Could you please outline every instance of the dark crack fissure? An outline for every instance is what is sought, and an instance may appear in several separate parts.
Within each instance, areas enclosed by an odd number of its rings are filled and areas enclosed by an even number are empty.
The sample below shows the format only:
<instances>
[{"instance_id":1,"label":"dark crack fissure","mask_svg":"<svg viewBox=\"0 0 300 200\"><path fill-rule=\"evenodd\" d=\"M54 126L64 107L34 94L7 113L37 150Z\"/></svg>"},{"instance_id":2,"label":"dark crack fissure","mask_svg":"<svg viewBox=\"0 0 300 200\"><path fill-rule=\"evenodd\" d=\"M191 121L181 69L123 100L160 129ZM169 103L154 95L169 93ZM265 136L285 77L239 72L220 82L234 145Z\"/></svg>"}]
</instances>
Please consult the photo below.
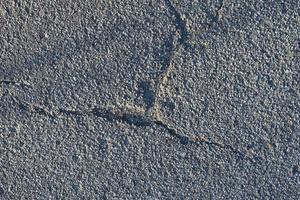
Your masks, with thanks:
<instances>
[{"instance_id":1,"label":"dark crack fissure","mask_svg":"<svg viewBox=\"0 0 300 200\"><path fill-rule=\"evenodd\" d=\"M189 136L179 134L177 130L166 123L160 120L155 120L150 117L148 117L141 113L136 113L124 111L114 111L113 109L101 108L94 108L90 110L81 111L79 110L66 110L68 109L48 110L42 106L21 101L14 97L13 96L13 101L18 104L21 109L31 113L37 113L48 117L54 119L60 115L75 116L85 116L92 115L103 119L109 121L107 122L115 123L116 121L130 125L133 125L137 127L142 127L153 126L155 125L162 128L167 131L169 135L179 140L182 145L187 145L193 143L197 144L202 143L206 144L210 146L219 148L226 149L234 153L243 158L246 158L245 154L240 151L229 145L216 142L206 138L201 137Z\"/></svg>"},{"instance_id":2,"label":"dark crack fissure","mask_svg":"<svg viewBox=\"0 0 300 200\"><path fill-rule=\"evenodd\" d=\"M221 4L217 7L214 19L213 20L216 24L220 19L220 12L224 5L224 0L221 0L220 3Z\"/></svg>"},{"instance_id":3,"label":"dark crack fissure","mask_svg":"<svg viewBox=\"0 0 300 200\"><path fill-rule=\"evenodd\" d=\"M246 156L245 153L244 153L230 145L217 142L214 141L206 138L200 137L196 137L195 136L194 141L199 142L205 143L206 144L210 146L216 146L220 148L227 149L239 156L243 158L247 157Z\"/></svg>"},{"instance_id":4,"label":"dark crack fissure","mask_svg":"<svg viewBox=\"0 0 300 200\"><path fill-rule=\"evenodd\" d=\"M20 80L20 82L12 80L0 80L0 85L15 85L23 87L29 87L32 86L28 83L22 82Z\"/></svg>"},{"instance_id":5,"label":"dark crack fissure","mask_svg":"<svg viewBox=\"0 0 300 200\"><path fill-rule=\"evenodd\" d=\"M170 11L173 16L174 14L176 25L176 29L180 31L180 37L178 42L180 43L178 44L183 44L188 40L189 34L186 24L186 23L183 19L181 15L177 10L171 1L172 0L165 0L165 3L168 8Z\"/></svg>"},{"instance_id":6,"label":"dark crack fissure","mask_svg":"<svg viewBox=\"0 0 300 200\"><path fill-rule=\"evenodd\" d=\"M93 108L93 109L86 111L79 111L73 110L59 109L58 114L73 115L78 116L93 115L97 117L99 117L108 121L111 122L119 121L130 125L134 125L138 127L145 126L149 126L153 123L150 118L146 117L145 116L141 114L128 112L114 111L108 109L98 108Z\"/></svg>"},{"instance_id":7,"label":"dark crack fissure","mask_svg":"<svg viewBox=\"0 0 300 200\"><path fill-rule=\"evenodd\" d=\"M156 78L155 85L154 97L151 103L152 106L147 108L147 113L156 106L157 106L158 98L160 95L160 90L164 80L169 74L172 69L172 62L174 59L181 46L184 46L188 40L189 34L186 24L186 22L182 19L181 15L170 0L164 0L165 4L169 10L171 14L175 17L175 22L176 32L171 37L170 41L166 42L167 55L166 55L161 68L162 73Z\"/></svg>"},{"instance_id":8,"label":"dark crack fissure","mask_svg":"<svg viewBox=\"0 0 300 200\"><path fill-rule=\"evenodd\" d=\"M175 129L171 127L165 123L161 121L157 120L156 120L154 121L153 122L153 123L165 129L169 134L170 135L175 138L177 138L180 142L181 144L186 145L192 142L192 140L188 137L177 133L176 129Z\"/></svg>"},{"instance_id":9,"label":"dark crack fissure","mask_svg":"<svg viewBox=\"0 0 300 200\"><path fill-rule=\"evenodd\" d=\"M178 139L181 144L186 145L192 143L202 143L220 148L227 149L240 156L245 157L243 153L229 145L224 144L212 141L205 138L190 137L180 134L179 134L177 130L166 123L162 121L158 120L154 120L149 117L145 116L142 114L127 112L114 112L110 110L106 109L99 108L95 108L89 111L82 111L68 110L60 109L58 113L69 115L78 115L76 116L93 115L99 117L113 123L113 122L118 121L126 124L133 125L137 127L144 127L156 125L166 130L170 136Z\"/></svg>"},{"instance_id":10,"label":"dark crack fissure","mask_svg":"<svg viewBox=\"0 0 300 200\"><path fill-rule=\"evenodd\" d=\"M131 112L120 110L117 111L112 108L111 109L105 108L95 108L88 110L69 110L65 109L51 110L47 109L43 106L35 104L31 104L20 100L15 97L12 97L14 102L18 105L21 109L30 113L37 113L48 117L52 119L56 119L59 115L76 116L85 116L92 115L96 117L99 117L112 123L115 123L116 121L130 125L133 125L137 127L157 126L162 128L167 131L169 135L177 139L183 145L193 144L198 144L202 143L212 147L216 147L222 149L226 149L232 152L241 158L247 158L246 154L228 144L219 143L204 137L198 137L189 135L185 135L179 134L177 130L163 121L154 119L145 115L146 114L140 113ZM250 157L250 161L253 161Z\"/></svg>"},{"instance_id":11,"label":"dark crack fissure","mask_svg":"<svg viewBox=\"0 0 300 200\"><path fill-rule=\"evenodd\" d=\"M120 112L122 111L114 112L113 111L106 109L99 108L95 108L89 111L77 111L61 109L60 108L59 113L69 115L78 115L76 116L93 115L99 117L113 123L113 122L118 121L126 124L133 125L137 127L144 127L156 125L163 128L164 129L172 136L178 139L179 139L180 143L183 144L188 144L188 143L190 139L186 136L177 133L177 131L173 128L172 128L167 124L162 121L156 120L151 119L153 118L148 117L143 114L128 112Z\"/></svg>"},{"instance_id":12,"label":"dark crack fissure","mask_svg":"<svg viewBox=\"0 0 300 200\"><path fill-rule=\"evenodd\" d=\"M17 82L9 80L2 80L1 79L0 84L13 85L17 83Z\"/></svg>"},{"instance_id":13,"label":"dark crack fissure","mask_svg":"<svg viewBox=\"0 0 300 200\"><path fill-rule=\"evenodd\" d=\"M175 57L175 56L181 45L179 43L177 39L178 36L175 33L167 44L167 46L170 46L167 54L163 62L162 63L162 67L163 65L162 69L163 71L167 71L172 61Z\"/></svg>"},{"instance_id":14,"label":"dark crack fissure","mask_svg":"<svg viewBox=\"0 0 300 200\"><path fill-rule=\"evenodd\" d=\"M244 158L247 156L239 150L230 145L219 143L209 139L201 137L189 136L179 134L177 130L166 123L163 120L157 119L144 113L130 112L104 108L94 108L90 110L81 111L79 110L69 110L65 109L51 110L47 109L43 106L28 103L17 99L18 98L13 97L14 102L18 104L21 109L30 112L34 112L55 119L58 115L77 116L83 116L92 115L106 120L112 123L118 121L129 125L133 125L137 127L157 126L162 128L168 132L170 136L178 139L181 144L186 145L192 143L197 143L195 144L203 143L210 146L226 149ZM172 37L171 43L168 43L170 49L163 63L162 72L157 79L156 89L151 98L146 97L150 99L147 110L151 110L155 106L163 80L169 73L172 67L172 62L176 54L180 48L188 42L189 34L186 23L171 1L172 0L165 0L165 3L171 13L175 17L176 29L179 33L179 37L176 32ZM29 86L31 85L21 82L6 80L0 80L0 84L13 85ZM223 7L223 1L217 12Z\"/></svg>"},{"instance_id":15,"label":"dark crack fissure","mask_svg":"<svg viewBox=\"0 0 300 200\"><path fill-rule=\"evenodd\" d=\"M32 112L47 116L53 119L56 117L53 113L42 106L35 104L31 104L27 102L22 101L18 99L17 98L12 96L13 102L19 106L21 110L23 110L28 112Z\"/></svg>"},{"instance_id":16,"label":"dark crack fissure","mask_svg":"<svg viewBox=\"0 0 300 200\"><path fill-rule=\"evenodd\" d=\"M160 120L155 120L142 114L127 112L122 111L114 112L110 110L101 108L95 108L89 111L82 111L68 110L60 109L59 112L60 114L73 115L81 116L88 115L93 115L101 118L113 123L114 122L118 121L129 125L133 125L137 127L144 127L156 125L162 128L167 131L169 135L179 140L182 145L187 145L193 143L203 143L210 146L229 150L244 159L247 156L243 152L227 144L218 143L206 138L190 136L190 137L185 135L179 134L177 130L166 123Z\"/></svg>"},{"instance_id":17,"label":"dark crack fissure","mask_svg":"<svg viewBox=\"0 0 300 200\"><path fill-rule=\"evenodd\" d=\"M165 0L165 3L168 8L169 9L171 14L175 17L175 25L176 29L179 33L179 37L175 32L170 42L167 42L167 46L170 46L168 54L162 64L162 69L160 69L164 72L158 77L158 83L157 87L160 85L164 77L167 76L171 69L171 64L176 54L180 48L181 46L185 45L188 40L189 36L189 34L186 23L182 18L181 15L170 0Z\"/></svg>"}]
</instances>

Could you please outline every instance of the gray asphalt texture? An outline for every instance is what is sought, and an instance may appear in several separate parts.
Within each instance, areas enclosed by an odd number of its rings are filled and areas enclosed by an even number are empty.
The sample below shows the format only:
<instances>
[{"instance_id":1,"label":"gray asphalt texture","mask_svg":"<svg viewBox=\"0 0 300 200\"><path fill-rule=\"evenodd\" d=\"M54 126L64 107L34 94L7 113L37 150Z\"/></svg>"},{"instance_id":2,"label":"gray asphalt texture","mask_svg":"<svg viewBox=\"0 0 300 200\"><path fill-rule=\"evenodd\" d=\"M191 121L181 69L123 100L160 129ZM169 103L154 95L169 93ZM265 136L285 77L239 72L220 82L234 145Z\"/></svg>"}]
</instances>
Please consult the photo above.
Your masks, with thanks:
<instances>
[{"instance_id":1,"label":"gray asphalt texture","mask_svg":"<svg viewBox=\"0 0 300 200\"><path fill-rule=\"evenodd\" d=\"M294 0L210 0L201 1L179 0L91 0L87 1L81 0L1 0L0 5L0 199L300 199L300 1Z\"/></svg>"}]
</instances>

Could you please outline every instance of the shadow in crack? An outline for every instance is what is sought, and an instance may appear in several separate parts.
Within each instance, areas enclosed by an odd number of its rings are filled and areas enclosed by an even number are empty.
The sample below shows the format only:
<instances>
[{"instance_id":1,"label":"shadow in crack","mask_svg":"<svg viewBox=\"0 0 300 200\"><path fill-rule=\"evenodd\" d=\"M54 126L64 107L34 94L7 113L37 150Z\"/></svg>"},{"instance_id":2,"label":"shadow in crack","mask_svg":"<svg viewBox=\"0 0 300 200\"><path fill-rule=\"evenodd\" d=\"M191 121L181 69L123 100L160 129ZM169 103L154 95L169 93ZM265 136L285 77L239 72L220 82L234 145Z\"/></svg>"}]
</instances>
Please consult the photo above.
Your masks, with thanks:
<instances>
[{"instance_id":1,"label":"shadow in crack","mask_svg":"<svg viewBox=\"0 0 300 200\"><path fill-rule=\"evenodd\" d=\"M148 110L152 107L154 106L155 100L155 91L150 81L142 81L139 83L138 96L141 96L145 105L146 105L146 109Z\"/></svg>"}]
</instances>

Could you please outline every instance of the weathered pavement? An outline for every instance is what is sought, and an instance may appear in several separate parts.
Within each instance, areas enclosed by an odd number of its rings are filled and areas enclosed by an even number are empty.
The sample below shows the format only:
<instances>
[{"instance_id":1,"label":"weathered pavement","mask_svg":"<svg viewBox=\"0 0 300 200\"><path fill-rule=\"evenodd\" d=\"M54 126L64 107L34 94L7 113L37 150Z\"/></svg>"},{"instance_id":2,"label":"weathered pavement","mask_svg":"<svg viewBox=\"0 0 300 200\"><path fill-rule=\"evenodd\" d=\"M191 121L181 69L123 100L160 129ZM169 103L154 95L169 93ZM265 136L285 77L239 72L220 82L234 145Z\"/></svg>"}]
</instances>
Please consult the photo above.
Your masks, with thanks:
<instances>
[{"instance_id":1,"label":"weathered pavement","mask_svg":"<svg viewBox=\"0 0 300 200\"><path fill-rule=\"evenodd\" d=\"M11 1L5 0L0 3L0 199L232 199L300 199L300 193L300 59L300 2L275 0L257 1L223 0L201 1L178 0L136 1L69 1L62 0L46 1Z\"/></svg>"}]
</instances>

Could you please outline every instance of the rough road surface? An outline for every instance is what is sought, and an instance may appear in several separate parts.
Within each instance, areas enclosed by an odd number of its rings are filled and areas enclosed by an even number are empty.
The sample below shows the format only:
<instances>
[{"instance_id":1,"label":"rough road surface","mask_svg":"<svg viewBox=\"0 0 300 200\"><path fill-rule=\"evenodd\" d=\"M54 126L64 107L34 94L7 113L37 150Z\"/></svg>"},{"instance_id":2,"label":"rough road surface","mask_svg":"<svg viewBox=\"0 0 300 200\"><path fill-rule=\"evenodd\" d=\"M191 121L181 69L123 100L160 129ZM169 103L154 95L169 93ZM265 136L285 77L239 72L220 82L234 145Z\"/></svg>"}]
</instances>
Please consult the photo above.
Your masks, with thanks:
<instances>
[{"instance_id":1,"label":"rough road surface","mask_svg":"<svg viewBox=\"0 0 300 200\"><path fill-rule=\"evenodd\" d=\"M300 2L296 0L206 0L201 1L181 0L38 0L0 0L0 199L300 199Z\"/></svg>"}]
</instances>

